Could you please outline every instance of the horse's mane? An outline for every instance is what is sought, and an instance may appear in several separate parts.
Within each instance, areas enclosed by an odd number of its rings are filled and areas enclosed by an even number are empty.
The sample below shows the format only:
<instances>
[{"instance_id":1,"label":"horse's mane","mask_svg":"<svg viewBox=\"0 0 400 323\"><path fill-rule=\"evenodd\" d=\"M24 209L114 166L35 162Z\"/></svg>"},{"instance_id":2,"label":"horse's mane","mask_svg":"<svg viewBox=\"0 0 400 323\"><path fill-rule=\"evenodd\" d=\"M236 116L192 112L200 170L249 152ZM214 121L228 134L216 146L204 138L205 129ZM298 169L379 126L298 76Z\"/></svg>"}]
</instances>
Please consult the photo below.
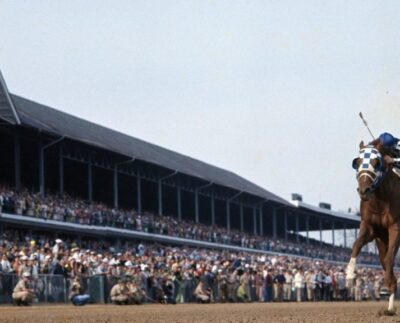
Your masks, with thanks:
<instances>
[{"instance_id":1,"label":"horse's mane","mask_svg":"<svg viewBox=\"0 0 400 323\"><path fill-rule=\"evenodd\" d=\"M379 139L376 139L372 141L366 146L372 146L376 148L383 156L386 155L388 155L392 157L396 157L393 155L393 151L391 151L385 148L382 143Z\"/></svg>"}]
</instances>

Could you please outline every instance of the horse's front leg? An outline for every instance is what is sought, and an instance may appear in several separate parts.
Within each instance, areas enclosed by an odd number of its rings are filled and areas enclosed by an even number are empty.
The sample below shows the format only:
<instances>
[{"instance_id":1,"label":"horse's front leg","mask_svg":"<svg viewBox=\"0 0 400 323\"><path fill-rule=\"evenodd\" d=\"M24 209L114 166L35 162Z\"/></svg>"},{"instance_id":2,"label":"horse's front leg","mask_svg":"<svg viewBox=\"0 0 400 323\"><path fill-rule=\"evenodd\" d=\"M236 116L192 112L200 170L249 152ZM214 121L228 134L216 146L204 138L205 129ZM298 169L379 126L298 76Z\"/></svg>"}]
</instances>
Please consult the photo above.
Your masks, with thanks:
<instances>
[{"instance_id":1,"label":"horse's front leg","mask_svg":"<svg viewBox=\"0 0 400 323\"><path fill-rule=\"evenodd\" d=\"M385 264L385 272L384 283L386 287L388 287L390 295L389 300L388 310L389 314L394 313L394 302L395 296L397 289L397 280L393 270L396 255L399 248L400 240L400 229L399 224L393 224L389 229L389 243L387 252L384 260Z\"/></svg>"},{"instance_id":2,"label":"horse's front leg","mask_svg":"<svg viewBox=\"0 0 400 323\"><path fill-rule=\"evenodd\" d=\"M353 245L352 251L351 258L348 264L346 272L346 279L351 280L355 278L356 262L356 258L359 254L363 246L372 241L374 237L374 231L371 225L367 224L365 221L361 221L360 225L358 238L356 240Z\"/></svg>"}]
</instances>

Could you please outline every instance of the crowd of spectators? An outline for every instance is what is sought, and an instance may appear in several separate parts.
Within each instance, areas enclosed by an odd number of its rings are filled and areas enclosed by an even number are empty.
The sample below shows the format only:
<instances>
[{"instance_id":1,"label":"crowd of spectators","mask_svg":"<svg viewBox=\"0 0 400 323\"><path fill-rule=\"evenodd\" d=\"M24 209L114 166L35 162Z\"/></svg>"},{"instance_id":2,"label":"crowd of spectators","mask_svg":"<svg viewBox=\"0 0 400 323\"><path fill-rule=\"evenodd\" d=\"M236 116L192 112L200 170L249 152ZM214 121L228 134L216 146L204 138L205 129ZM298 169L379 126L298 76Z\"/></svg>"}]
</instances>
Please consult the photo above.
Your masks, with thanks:
<instances>
[{"instance_id":1,"label":"crowd of spectators","mask_svg":"<svg viewBox=\"0 0 400 323\"><path fill-rule=\"evenodd\" d=\"M0 278L2 293L12 287L6 279L10 275L21 277L29 273L37 287L42 275L57 276L69 281L91 277L102 277L108 282L106 290L107 302L112 287L124 279L129 279L134 285L141 302L179 303L196 302L316 301L379 299L383 280L382 269L367 268L359 265L355 280L346 280L344 266L336 263L295 256L237 252L169 246L136 242L127 242L117 247L112 241L96 240L78 241L70 237L57 237L53 234L47 233L38 234L20 230L6 229L0 238Z\"/></svg>"},{"instance_id":2,"label":"crowd of spectators","mask_svg":"<svg viewBox=\"0 0 400 323\"><path fill-rule=\"evenodd\" d=\"M147 212L139 214L134 210L127 210L111 208L102 203L96 202L89 203L84 200L75 198L65 195L61 197L49 194L44 198L37 194L25 190L18 192L9 188L0 186L0 212L22 215L44 219L98 226L106 226L159 234L183 238L244 247L254 249L304 256L326 260L343 261L348 261L351 249L323 244L316 241L309 243L293 241L284 241L270 237L251 234L233 229L229 230L225 228L182 220L169 216L162 216ZM359 257L360 262L367 264L380 264L375 254L362 252Z\"/></svg>"}]
</instances>

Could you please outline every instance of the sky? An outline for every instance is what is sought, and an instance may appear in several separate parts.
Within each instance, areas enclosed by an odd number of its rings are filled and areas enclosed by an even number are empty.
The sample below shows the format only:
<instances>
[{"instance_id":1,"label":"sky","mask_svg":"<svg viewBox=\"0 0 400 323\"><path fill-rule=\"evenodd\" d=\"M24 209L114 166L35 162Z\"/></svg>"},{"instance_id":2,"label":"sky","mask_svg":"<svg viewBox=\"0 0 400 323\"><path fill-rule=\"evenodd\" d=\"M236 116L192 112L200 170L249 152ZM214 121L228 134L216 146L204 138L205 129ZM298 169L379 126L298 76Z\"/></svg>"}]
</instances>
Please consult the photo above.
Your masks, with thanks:
<instances>
[{"instance_id":1,"label":"sky","mask_svg":"<svg viewBox=\"0 0 400 323\"><path fill-rule=\"evenodd\" d=\"M375 136L386 130L400 136L400 34L400 1L209 1L205 0L191 1L75 1L22 1L0 0L0 67L10 92L232 171L286 199L294 192L302 194L304 202L316 205L321 201L331 203L335 211L359 206L354 169L350 168L352 159L358 155L358 143L372 139L357 115L362 110Z\"/></svg>"}]
</instances>

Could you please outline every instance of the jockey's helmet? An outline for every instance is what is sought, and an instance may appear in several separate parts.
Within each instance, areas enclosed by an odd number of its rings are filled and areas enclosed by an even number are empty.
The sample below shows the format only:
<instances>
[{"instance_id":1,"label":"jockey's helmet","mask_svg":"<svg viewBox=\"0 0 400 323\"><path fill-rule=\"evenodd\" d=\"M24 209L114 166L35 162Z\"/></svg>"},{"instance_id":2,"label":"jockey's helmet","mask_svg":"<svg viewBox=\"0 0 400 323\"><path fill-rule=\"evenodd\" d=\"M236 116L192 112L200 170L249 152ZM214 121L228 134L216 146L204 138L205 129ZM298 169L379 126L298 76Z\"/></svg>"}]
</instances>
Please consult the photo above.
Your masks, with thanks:
<instances>
[{"instance_id":1,"label":"jockey's helmet","mask_svg":"<svg viewBox=\"0 0 400 323\"><path fill-rule=\"evenodd\" d=\"M398 139L397 139L392 135L389 133L385 133L387 132L383 133L379 136L380 143L381 142L385 148L392 148L398 143Z\"/></svg>"}]
</instances>

